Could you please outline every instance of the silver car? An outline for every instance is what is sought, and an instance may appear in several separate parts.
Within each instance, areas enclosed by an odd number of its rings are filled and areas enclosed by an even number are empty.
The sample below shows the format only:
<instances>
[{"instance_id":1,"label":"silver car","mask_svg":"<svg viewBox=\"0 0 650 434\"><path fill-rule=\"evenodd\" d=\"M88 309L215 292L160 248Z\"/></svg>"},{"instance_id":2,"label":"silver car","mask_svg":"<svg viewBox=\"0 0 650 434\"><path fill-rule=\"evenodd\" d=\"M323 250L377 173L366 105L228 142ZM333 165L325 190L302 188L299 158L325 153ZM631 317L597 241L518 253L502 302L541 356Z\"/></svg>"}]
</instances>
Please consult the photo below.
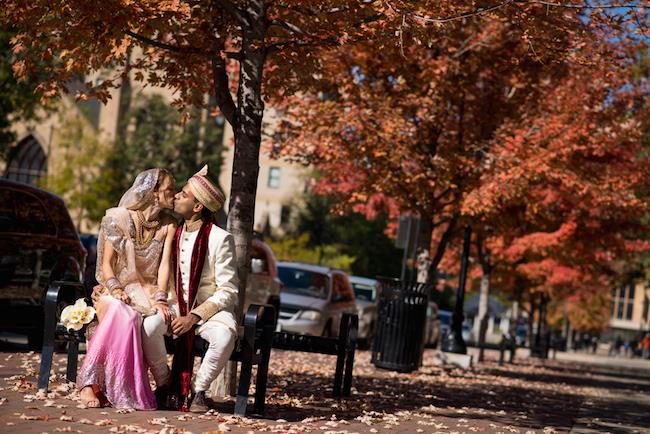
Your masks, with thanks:
<instances>
[{"instance_id":1,"label":"silver car","mask_svg":"<svg viewBox=\"0 0 650 434\"><path fill-rule=\"evenodd\" d=\"M377 280L356 276L350 276L350 281L354 290L359 321L358 338L365 341L368 345L371 342L374 335L376 322L377 322L378 310L377 304L379 287Z\"/></svg>"},{"instance_id":2,"label":"silver car","mask_svg":"<svg viewBox=\"0 0 650 434\"><path fill-rule=\"evenodd\" d=\"M320 336L337 336L341 318L343 313L356 313L355 296L347 274L340 270L307 264L290 262L278 262L278 275L284 286L280 295L280 312L278 324L278 330Z\"/></svg>"}]
</instances>

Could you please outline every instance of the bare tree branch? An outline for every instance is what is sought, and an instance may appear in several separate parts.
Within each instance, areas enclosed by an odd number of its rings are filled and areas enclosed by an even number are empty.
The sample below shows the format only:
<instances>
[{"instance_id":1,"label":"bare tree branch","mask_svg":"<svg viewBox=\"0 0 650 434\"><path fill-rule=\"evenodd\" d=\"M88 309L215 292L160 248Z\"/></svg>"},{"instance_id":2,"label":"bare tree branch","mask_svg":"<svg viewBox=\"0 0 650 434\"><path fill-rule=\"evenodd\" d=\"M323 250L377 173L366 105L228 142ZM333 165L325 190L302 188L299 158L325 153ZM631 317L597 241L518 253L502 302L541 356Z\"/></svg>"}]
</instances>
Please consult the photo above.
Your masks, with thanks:
<instances>
[{"instance_id":1,"label":"bare tree branch","mask_svg":"<svg viewBox=\"0 0 650 434\"><path fill-rule=\"evenodd\" d=\"M423 22L440 24L472 17L484 15L512 4L522 5L531 4L537 4L549 7L575 9L640 9L650 6L644 3L636 4L613 5L611 4L591 4L587 3L579 5L570 4L541 0L506 0L495 4L491 6L484 6L462 13L445 17L430 17L403 10L391 4L388 0L384 0L384 3L388 9L398 14L401 14Z\"/></svg>"},{"instance_id":2,"label":"bare tree branch","mask_svg":"<svg viewBox=\"0 0 650 434\"><path fill-rule=\"evenodd\" d=\"M177 52L188 51L191 47L185 47L173 45L169 44L146 37L136 33L130 30L126 30L125 34L140 42L163 49L168 51Z\"/></svg>"},{"instance_id":3,"label":"bare tree branch","mask_svg":"<svg viewBox=\"0 0 650 434\"><path fill-rule=\"evenodd\" d=\"M455 215L449 223L439 242L437 247L436 252L432 261L430 270L436 270L444 255L447 246L449 242L456 227L458 216Z\"/></svg>"},{"instance_id":4,"label":"bare tree branch","mask_svg":"<svg viewBox=\"0 0 650 434\"><path fill-rule=\"evenodd\" d=\"M650 6L649 3L617 5L607 4L591 4L573 5L547 1L539 0L515 0L516 3L533 4L538 4L553 7L575 9L638 9Z\"/></svg>"},{"instance_id":5,"label":"bare tree branch","mask_svg":"<svg viewBox=\"0 0 650 434\"><path fill-rule=\"evenodd\" d=\"M207 53L189 46L179 46L165 43L143 36L134 32L127 30L125 34L145 44L176 53L186 53L197 54L212 57L214 53ZM240 60L242 56L240 52L224 52L223 53L227 58Z\"/></svg>"},{"instance_id":6,"label":"bare tree branch","mask_svg":"<svg viewBox=\"0 0 650 434\"><path fill-rule=\"evenodd\" d=\"M297 26L291 23L279 19L275 19L270 22L270 26L275 26L283 28L291 33L300 35L305 36L314 37L314 35L310 33L303 30Z\"/></svg>"},{"instance_id":7,"label":"bare tree branch","mask_svg":"<svg viewBox=\"0 0 650 434\"><path fill-rule=\"evenodd\" d=\"M338 42L330 39L315 39L313 40L291 40L274 43L267 45L266 47L269 53L275 53L283 49L292 48L310 47L323 46L337 46L340 44Z\"/></svg>"},{"instance_id":8,"label":"bare tree branch","mask_svg":"<svg viewBox=\"0 0 650 434\"><path fill-rule=\"evenodd\" d=\"M236 106L233 99L228 85L229 81L226 69L225 61L219 57L213 56L211 60L214 83L215 98L218 106L226 119L234 129L238 121L237 116Z\"/></svg>"},{"instance_id":9,"label":"bare tree branch","mask_svg":"<svg viewBox=\"0 0 650 434\"><path fill-rule=\"evenodd\" d=\"M388 0L384 0L384 4L392 11L399 14L406 15L421 21L431 23L435 23L439 24L485 14L503 7L514 2L516 0L506 0L489 7L482 7L463 13L446 17L439 17L433 18L412 13L400 9L390 4Z\"/></svg>"}]
</instances>

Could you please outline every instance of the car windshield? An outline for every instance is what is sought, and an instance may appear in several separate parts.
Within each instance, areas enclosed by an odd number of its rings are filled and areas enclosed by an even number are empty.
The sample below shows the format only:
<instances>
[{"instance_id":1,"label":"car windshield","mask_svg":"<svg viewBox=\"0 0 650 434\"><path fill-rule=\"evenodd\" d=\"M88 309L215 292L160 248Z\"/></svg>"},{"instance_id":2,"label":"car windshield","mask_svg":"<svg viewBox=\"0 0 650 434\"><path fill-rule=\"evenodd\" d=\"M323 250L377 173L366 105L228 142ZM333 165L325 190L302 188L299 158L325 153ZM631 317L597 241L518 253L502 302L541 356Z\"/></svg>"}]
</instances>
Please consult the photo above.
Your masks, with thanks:
<instances>
[{"instance_id":1,"label":"car windshield","mask_svg":"<svg viewBox=\"0 0 650 434\"><path fill-rule=\"evenodd\" d=\"M304 270L288 267L281 267L278 267L278 275L284 286L283 291L285 292L325 299L328 297L328 276L320 273Z\"/></svg>"},{"instance_id":2,"label":"car windshield","mask_svg":"<svg viewBox=\"0 0 650 434\"><path fill-rule=\"evenodd\" d=\"M357 300L361 300L373 302L375 301L377 296L375 287L373 285L369 285L360 283L351 283L354 289L355 295Z\"/></svg>"}]
</instances>

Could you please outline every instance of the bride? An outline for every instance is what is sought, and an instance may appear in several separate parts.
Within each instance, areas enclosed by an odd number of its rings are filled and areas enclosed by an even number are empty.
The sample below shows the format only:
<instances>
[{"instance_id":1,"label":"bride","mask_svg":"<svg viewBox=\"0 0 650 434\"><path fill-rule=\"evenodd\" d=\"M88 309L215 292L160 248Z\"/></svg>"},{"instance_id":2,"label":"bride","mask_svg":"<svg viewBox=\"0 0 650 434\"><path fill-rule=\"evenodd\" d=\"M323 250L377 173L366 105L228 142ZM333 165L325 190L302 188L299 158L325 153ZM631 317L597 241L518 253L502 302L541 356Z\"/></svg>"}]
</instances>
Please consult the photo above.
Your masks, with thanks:
<instances>
[{"instance_id":1,"label":"bride","mask_svg":"<svg viewBox=\"0 0 650 434\"><path fill-rule=\"evenodd\" d=\"M175 182L170 173L163 169L149 169L138 174L132 186L122 197L117 207L108 209L101 223L98 239L96 276L103 289L95 306L99 322L88 344L88 350L78 376L77 384L82 402L88 407L98 407L110 405L116 408L131 408L141 410L156 410L156 401L149 384L146 362L143 355L141 333L143 317L160 313L168 323L171 319L171 312L167 303L170 278L171 250L175 227L175 221L163 211L173 209Z\"/></svg>"}]
</instances>

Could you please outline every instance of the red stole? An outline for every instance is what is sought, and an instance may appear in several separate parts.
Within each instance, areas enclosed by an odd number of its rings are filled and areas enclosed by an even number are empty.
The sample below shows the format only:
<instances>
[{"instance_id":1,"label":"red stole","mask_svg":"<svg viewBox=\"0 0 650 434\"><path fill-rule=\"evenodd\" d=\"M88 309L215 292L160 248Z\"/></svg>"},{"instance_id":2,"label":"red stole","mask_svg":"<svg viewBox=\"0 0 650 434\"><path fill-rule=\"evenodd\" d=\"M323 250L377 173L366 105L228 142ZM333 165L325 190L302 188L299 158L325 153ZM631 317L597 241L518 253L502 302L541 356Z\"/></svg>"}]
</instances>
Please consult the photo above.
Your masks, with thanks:
<instances>
[{"instance_id":1,"label":"red stole","mask_svg":"<svg viewBox=\"0 0 650 434\"><path fill-rule=\"evenodd\" d=\"M212 223L204 220L198 232L192 252L188 290L188 301L186 305L183 295L183 284L179 265L180 241L183 230L183 225L179 226L176 231L173 242L172 259L172 266L175 271L175 284L180 316L187 316L195 301L208 249L209 239ZM194 363L194 357L193 350L195 333L194 328L178 337L175 344L175 350L172 365L172 392L179 394L179 401L182 405L181 411L189 411L188 398L189 399L192 370Z\"/></svg>"}]
</instances>

